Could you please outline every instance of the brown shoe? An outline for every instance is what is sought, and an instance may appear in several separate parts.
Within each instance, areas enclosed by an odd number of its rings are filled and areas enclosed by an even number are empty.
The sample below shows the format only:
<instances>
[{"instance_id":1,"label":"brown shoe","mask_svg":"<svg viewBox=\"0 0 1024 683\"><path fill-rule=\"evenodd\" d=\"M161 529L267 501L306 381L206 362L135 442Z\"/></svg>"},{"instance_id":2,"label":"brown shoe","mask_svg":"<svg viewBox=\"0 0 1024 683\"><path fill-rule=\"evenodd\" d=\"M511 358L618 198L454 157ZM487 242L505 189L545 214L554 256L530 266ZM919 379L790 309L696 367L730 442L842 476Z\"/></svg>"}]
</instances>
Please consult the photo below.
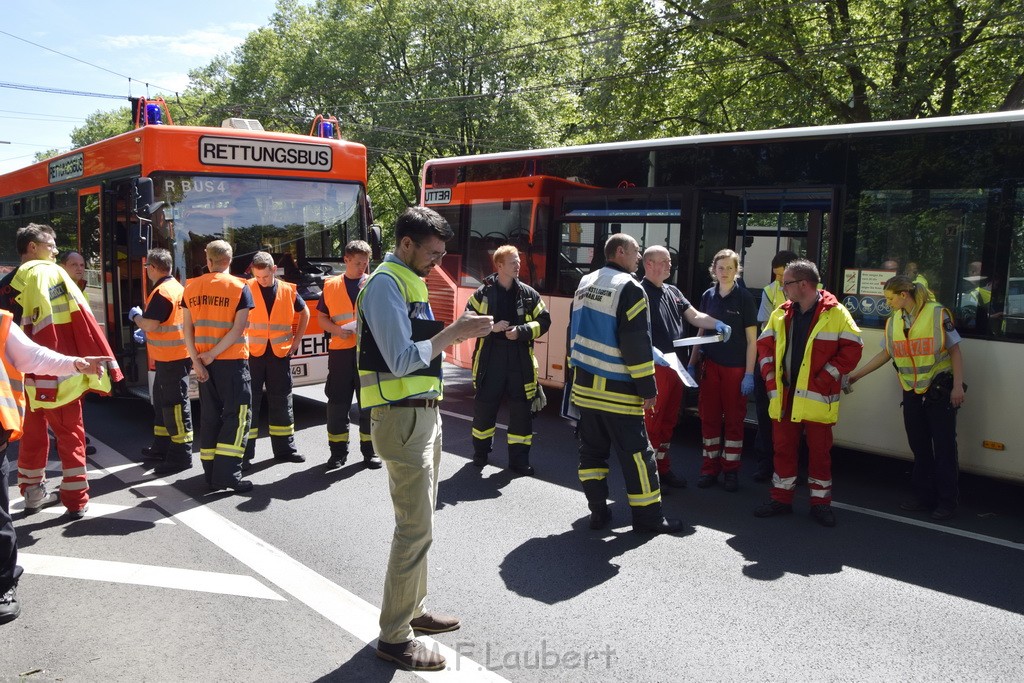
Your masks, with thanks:
<instances>
[{"instance_id":1,"label":"brown shoe","mask_svg":"<svg viewBox=\"0 0 1024 683\"><path fill-rule=\"evenodd\" d=\"M379 658L393 662L401 668L413 671L436 671L445 669L446 659L438 653L430 650L417 640L412 640L401 643L394 644L378 641L376 654Z\"/></svg>"},{"instance_id":2,"label":"brown shoe","mask_svg":"<svg viewBox=\"0 0 1024 683\"><path fill-rule=\"evenodd\" d=\"M417 632L433 634L449 632L460 628L460 621L456 616L428 612L410 622L410 626Z\"/></svg>"}]
</instances>

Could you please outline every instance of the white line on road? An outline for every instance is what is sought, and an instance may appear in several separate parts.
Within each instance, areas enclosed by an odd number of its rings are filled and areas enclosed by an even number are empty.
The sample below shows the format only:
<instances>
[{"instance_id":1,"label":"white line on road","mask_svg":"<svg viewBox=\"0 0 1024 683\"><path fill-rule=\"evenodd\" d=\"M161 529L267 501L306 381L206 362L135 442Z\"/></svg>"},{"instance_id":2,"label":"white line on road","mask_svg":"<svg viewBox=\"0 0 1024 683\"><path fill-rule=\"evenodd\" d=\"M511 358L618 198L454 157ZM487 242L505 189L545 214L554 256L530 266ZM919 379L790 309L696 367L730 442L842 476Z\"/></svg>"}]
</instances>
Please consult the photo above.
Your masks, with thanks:
<instances>
[{"instance_id":1,"label":"white line on road","mask_svg":"<svg viewBox=\"0 0 1024 683\"><path fill-rule=\"evenodd\" d=\"M173 521L165 516L161 511L153 508L102 503L91 500L85 514L86 518L108 517L112 519L157 524L174 525ZM60 504L40 509L42 514L63 515L66 511ZM11 513L23 508L14 505L12 500Z\"/></svg>"},{"instance_id":2,"label":"white line on road","mask_svg":"<svg viewBox=\"0 0 1024 683\"><path fill-rule=\"evenodd\" d=\"M945 533L1018 550L1024 550L1024 544L959 529L945 525L910 518L899 515L883 512L833 501L832 506L837 508L861 513L905 524L924 528Z\"/></svg>"},{"instance_id":3,"label":"white line on road","mask_svg":"<svg viewBox=\"0 0 1024 683\"><path fill-rule=\"evenodd\" d=\"M379 609L336 584L192 498L183 498L178 490L168 487L155 487L149 492L154 502L179 522L189 527L228 554L235 558L302 603L368 645L375 641L379 632ZM441 653L449 662L449 669L439 672L415 672L428 681L492 681L496 683L506 680L469 658L430 638L420 637L420 641L429 649ZM90 457L107 471L123 462L124 456L93 438L98 452ZM143 479L138 470L126 469L123 481L133 488L163 480Z\"/></svg>"},{"instance_id":4,"label":"white line on road","mask_svg":"<svg viewBox=\"0 0 1024 683\"><path fill-rule=\"evenodd\" d=\"M75 558L20 552L17 559L26 572L33 574L78 579L151 586L283 601L283 597L250 576L102 560Z\"/></svg>"}]
</instances>

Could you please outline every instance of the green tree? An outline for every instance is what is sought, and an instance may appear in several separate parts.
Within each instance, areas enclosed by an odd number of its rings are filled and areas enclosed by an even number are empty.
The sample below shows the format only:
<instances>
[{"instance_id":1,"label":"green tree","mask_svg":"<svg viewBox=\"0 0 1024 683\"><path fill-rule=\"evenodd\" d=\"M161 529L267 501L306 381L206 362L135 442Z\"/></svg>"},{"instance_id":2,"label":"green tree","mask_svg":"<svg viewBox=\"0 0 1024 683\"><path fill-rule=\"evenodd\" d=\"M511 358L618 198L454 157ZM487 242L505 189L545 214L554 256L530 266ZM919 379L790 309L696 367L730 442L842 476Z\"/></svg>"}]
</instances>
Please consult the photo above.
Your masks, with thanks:
<instances>
[{"instance_id":1,"label":"green tree","mask_svg":"<svg viewBox=\"0 0 1024 683\"><path fill-rule=\"evenodd\" d=\"M62 153L59 148L52 148L44 151L36 152L34 155L34 162L37 162L52 158Z\"/></svg>"},{"instance_id":2,"label":"green tree","mask_svg":"<svg viewBox=\"0 0 1024 683\"><path fill-rule=\"evenodd\" d=\"M133 126L131 109L127 106L108 111L99 110L89 115L84 125L74 129L70 135L73 148L81 147L131 130Z\"/></svg>"}]
</instances>

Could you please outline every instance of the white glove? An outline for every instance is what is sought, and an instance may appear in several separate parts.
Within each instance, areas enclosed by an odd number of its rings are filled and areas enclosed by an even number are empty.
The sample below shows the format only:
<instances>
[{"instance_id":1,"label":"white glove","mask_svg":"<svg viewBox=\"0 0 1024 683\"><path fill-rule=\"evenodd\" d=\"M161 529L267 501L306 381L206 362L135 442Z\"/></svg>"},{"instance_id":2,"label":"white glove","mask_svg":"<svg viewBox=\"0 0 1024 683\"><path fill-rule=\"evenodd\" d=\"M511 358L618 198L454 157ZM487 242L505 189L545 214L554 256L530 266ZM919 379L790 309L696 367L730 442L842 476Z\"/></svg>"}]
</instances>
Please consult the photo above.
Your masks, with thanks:
<instances>
[{"instance_id":1,"label":"white glove","mask_svg":"<svg viewBox=\"0 0 1024 683\"><path fill-rule=\"evenodd\" d=\"M132 307L128 313L128 317L129 321L134 321L135 317L143 315L143 311L140 306Z\"/></svg>"}]
</instances>

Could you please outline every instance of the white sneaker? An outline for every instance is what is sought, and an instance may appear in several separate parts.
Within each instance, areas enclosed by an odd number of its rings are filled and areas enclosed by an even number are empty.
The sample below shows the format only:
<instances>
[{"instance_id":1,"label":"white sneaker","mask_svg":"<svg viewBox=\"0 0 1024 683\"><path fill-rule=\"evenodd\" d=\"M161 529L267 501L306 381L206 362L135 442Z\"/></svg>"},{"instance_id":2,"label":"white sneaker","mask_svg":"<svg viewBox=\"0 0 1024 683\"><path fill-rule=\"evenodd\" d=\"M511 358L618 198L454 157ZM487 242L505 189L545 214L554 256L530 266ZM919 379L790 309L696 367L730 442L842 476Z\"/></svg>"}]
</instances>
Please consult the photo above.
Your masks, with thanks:
<instances>
[{"instance_id":1,"label":"white sneaker","mask_svg":"<svg viewBox=\"0 0 1024 683\"><path fill-rule=\"evenodd\" d=\"M24 499L24 510L26 515L34 514L44 507L56 504L59 500L59 496L57 492L48 492L45 483L40 483L30 486L25 490Z\"/></svg>"}]
</instances>

